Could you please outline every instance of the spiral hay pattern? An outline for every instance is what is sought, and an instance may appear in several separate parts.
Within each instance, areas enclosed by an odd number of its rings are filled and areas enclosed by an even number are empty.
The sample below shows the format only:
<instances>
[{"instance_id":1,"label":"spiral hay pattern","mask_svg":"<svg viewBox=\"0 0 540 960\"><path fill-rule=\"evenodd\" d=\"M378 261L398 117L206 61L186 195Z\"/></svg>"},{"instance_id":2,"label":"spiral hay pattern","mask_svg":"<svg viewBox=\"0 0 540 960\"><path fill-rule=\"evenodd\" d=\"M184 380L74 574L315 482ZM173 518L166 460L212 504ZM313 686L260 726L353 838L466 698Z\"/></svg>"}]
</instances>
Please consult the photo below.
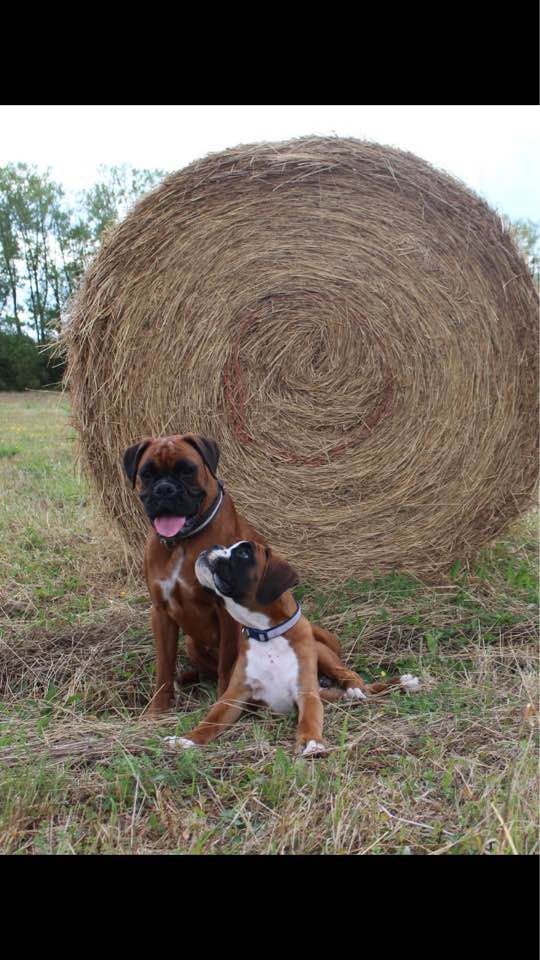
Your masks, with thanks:
<instances>
[{"instance_id":1,"label":"spiral hay pattern","mask_svg":"<svg viewBox=\"0 0 540 960\"><path fill-rule=\"evenodd\" d=\"M457 559L470 557L531 503L538 474L537 293L526 266L497 215L464 186L410 154L358 140L307 138L289 142L243 146L210 156L170 176L111 231L86 274L72 307L65 334L69 358L68 379L83 461L104 504L137 553L148 527L121 471L123 448L146 435L194 431L214 437L222 447L221 473L241 512L311 580L336 582L398 568L428 576L447 569Z\"/></svg>"}]
</instances>

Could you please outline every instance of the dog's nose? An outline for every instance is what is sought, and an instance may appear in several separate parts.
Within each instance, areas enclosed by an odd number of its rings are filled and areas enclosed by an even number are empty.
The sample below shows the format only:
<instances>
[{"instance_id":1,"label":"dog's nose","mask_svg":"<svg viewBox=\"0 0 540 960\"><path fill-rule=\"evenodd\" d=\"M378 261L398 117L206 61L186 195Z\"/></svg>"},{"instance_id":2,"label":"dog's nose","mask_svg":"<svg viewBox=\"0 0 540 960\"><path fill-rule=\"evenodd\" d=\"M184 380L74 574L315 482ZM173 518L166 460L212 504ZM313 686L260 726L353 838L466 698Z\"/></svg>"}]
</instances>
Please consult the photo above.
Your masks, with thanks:
<instances>
[{"instance_id":1,"label":"dog's nose","mask_svg":"<svg viewBox=\"0 0 540 960\"><path fill-rule=\"evenodd\" d=\"M176 489L173 483L166 480L159 480L154 486L153 490L155 495L162 497L170 497L176 493Z\"/></svg>"}]
</instances>

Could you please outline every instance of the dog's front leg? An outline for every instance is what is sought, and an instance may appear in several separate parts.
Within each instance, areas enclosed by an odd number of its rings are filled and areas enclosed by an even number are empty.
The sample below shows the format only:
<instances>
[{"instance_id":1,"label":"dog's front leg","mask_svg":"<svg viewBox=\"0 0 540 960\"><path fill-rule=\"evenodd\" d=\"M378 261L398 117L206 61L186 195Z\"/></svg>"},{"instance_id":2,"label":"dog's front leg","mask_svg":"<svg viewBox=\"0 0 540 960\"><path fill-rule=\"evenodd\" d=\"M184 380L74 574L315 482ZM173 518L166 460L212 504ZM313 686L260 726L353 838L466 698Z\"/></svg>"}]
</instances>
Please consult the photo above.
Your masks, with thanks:
<instances>
[{"instance_id":1,"label":"dog's front leg","mask_svg":"<svg viewBox=\"0 0 540 960\"><path fill-rule=\"evenodd\" d=\"M311 641L296 650L299 664L298 693L298 710L299 714L296 740L298 752L305 756L323 756L327 751L322 738L324 711L323 705L320 698L317 671L317 658L315 644Z\"/></svg>"},{"instance_id":2,"label":"dog's front leg","mask_svg":"<svg viewBox=\"0 0 540 960\"><path fill-rule=\"evenodd\" d=\"M233 670L239 654L239 645L241 630L240 624L230 616L223 606L218 611L219 644L218 659L218 697L222 696L228 688Z\"/></svg>"},{"instance_id":3,"label":"dog's front leg","mask_svg":"<svg viewBox=\"0 0 540 960\"><path fill-rule=\"evenodd\" d=\"M184 749L196 746L204 745L215 739L233 724L239 717L249 701L250 692L244 681L243 671L235 671L225 694L214 704L202 722L181 737L174 736L165 738L165 743L169 749Z\"/></svg>"},{"instance_id":4,"label":"dog's front leg","mask_svg":"<svg viewBox=\"0 0 540 960\"><path fill-rule=\"evenodd\" d=\"M174 696L174 683L176 664L179 628L175 621L170 618L164 609L152 605L151 616L151 621L154 638L156 655L156 691L149 705L147 713L150 717L156 717L168 711L172 707Z\"/></svg>"}]
</instances>

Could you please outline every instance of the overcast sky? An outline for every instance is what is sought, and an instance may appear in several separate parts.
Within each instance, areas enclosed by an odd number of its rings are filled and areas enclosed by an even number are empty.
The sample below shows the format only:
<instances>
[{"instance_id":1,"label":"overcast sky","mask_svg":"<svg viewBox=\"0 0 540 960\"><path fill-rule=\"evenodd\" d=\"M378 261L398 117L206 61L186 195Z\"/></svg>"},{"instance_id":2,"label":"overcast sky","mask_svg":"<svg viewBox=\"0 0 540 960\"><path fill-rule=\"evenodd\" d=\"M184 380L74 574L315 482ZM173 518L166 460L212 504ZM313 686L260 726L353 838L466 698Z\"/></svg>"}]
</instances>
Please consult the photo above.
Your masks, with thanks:
<instances>
[{"instance_id":1,"label":"overcast sky","mask_svg":"<svg viewBox=\"0 0 540 960\"><path fill-rule=\"evenodd\" d=\"M51 169L54 177L70 192L89 186L97 179L97 166L127 163L137 167L177 169L212 151L260 140L279 140L307 134L334 134L368 139L411 151L456 176L485 197L490 204L511 217L540 220L540 107L531 106L292 106L126 106L0 106L0 164L20 161Z\"/></svg>"}]
</instances>

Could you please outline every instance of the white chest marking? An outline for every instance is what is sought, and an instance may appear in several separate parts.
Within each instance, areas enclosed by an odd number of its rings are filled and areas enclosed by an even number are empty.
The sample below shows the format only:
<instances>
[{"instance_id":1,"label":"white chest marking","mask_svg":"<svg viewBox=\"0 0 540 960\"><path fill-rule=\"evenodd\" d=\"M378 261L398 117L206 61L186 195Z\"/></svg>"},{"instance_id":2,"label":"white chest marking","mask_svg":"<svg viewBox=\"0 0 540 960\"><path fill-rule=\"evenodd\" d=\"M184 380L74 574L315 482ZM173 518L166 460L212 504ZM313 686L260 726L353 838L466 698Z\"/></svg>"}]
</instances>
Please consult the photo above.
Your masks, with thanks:
<instances>
[{"instance_id":1,"label":"white chest marking","mask_svg":"<svg viewBox=\"0 0 540 960\"><path fill-rule=\"evenodd\" d=\"M246 679L254 699L263 701L274 711L280 713L289 713L298 701L298 660L287 639L281 635L267 642L262 642L250 639L246 662Z\"/></svg>"},{"instance_id":2,"label":"white chest marking","mask_svg":"<svg viewBox=\"0 0 540 960\"><path fill-rule=\"evenodd\" d=\"M168 578L159 580L160 585L164 602L168 602L176 584L179 581L184 589L189 593L191 593L191 588L181 576L181 571L184 559L184 553L181 552Z\"/></svg>"}]
</instances>

